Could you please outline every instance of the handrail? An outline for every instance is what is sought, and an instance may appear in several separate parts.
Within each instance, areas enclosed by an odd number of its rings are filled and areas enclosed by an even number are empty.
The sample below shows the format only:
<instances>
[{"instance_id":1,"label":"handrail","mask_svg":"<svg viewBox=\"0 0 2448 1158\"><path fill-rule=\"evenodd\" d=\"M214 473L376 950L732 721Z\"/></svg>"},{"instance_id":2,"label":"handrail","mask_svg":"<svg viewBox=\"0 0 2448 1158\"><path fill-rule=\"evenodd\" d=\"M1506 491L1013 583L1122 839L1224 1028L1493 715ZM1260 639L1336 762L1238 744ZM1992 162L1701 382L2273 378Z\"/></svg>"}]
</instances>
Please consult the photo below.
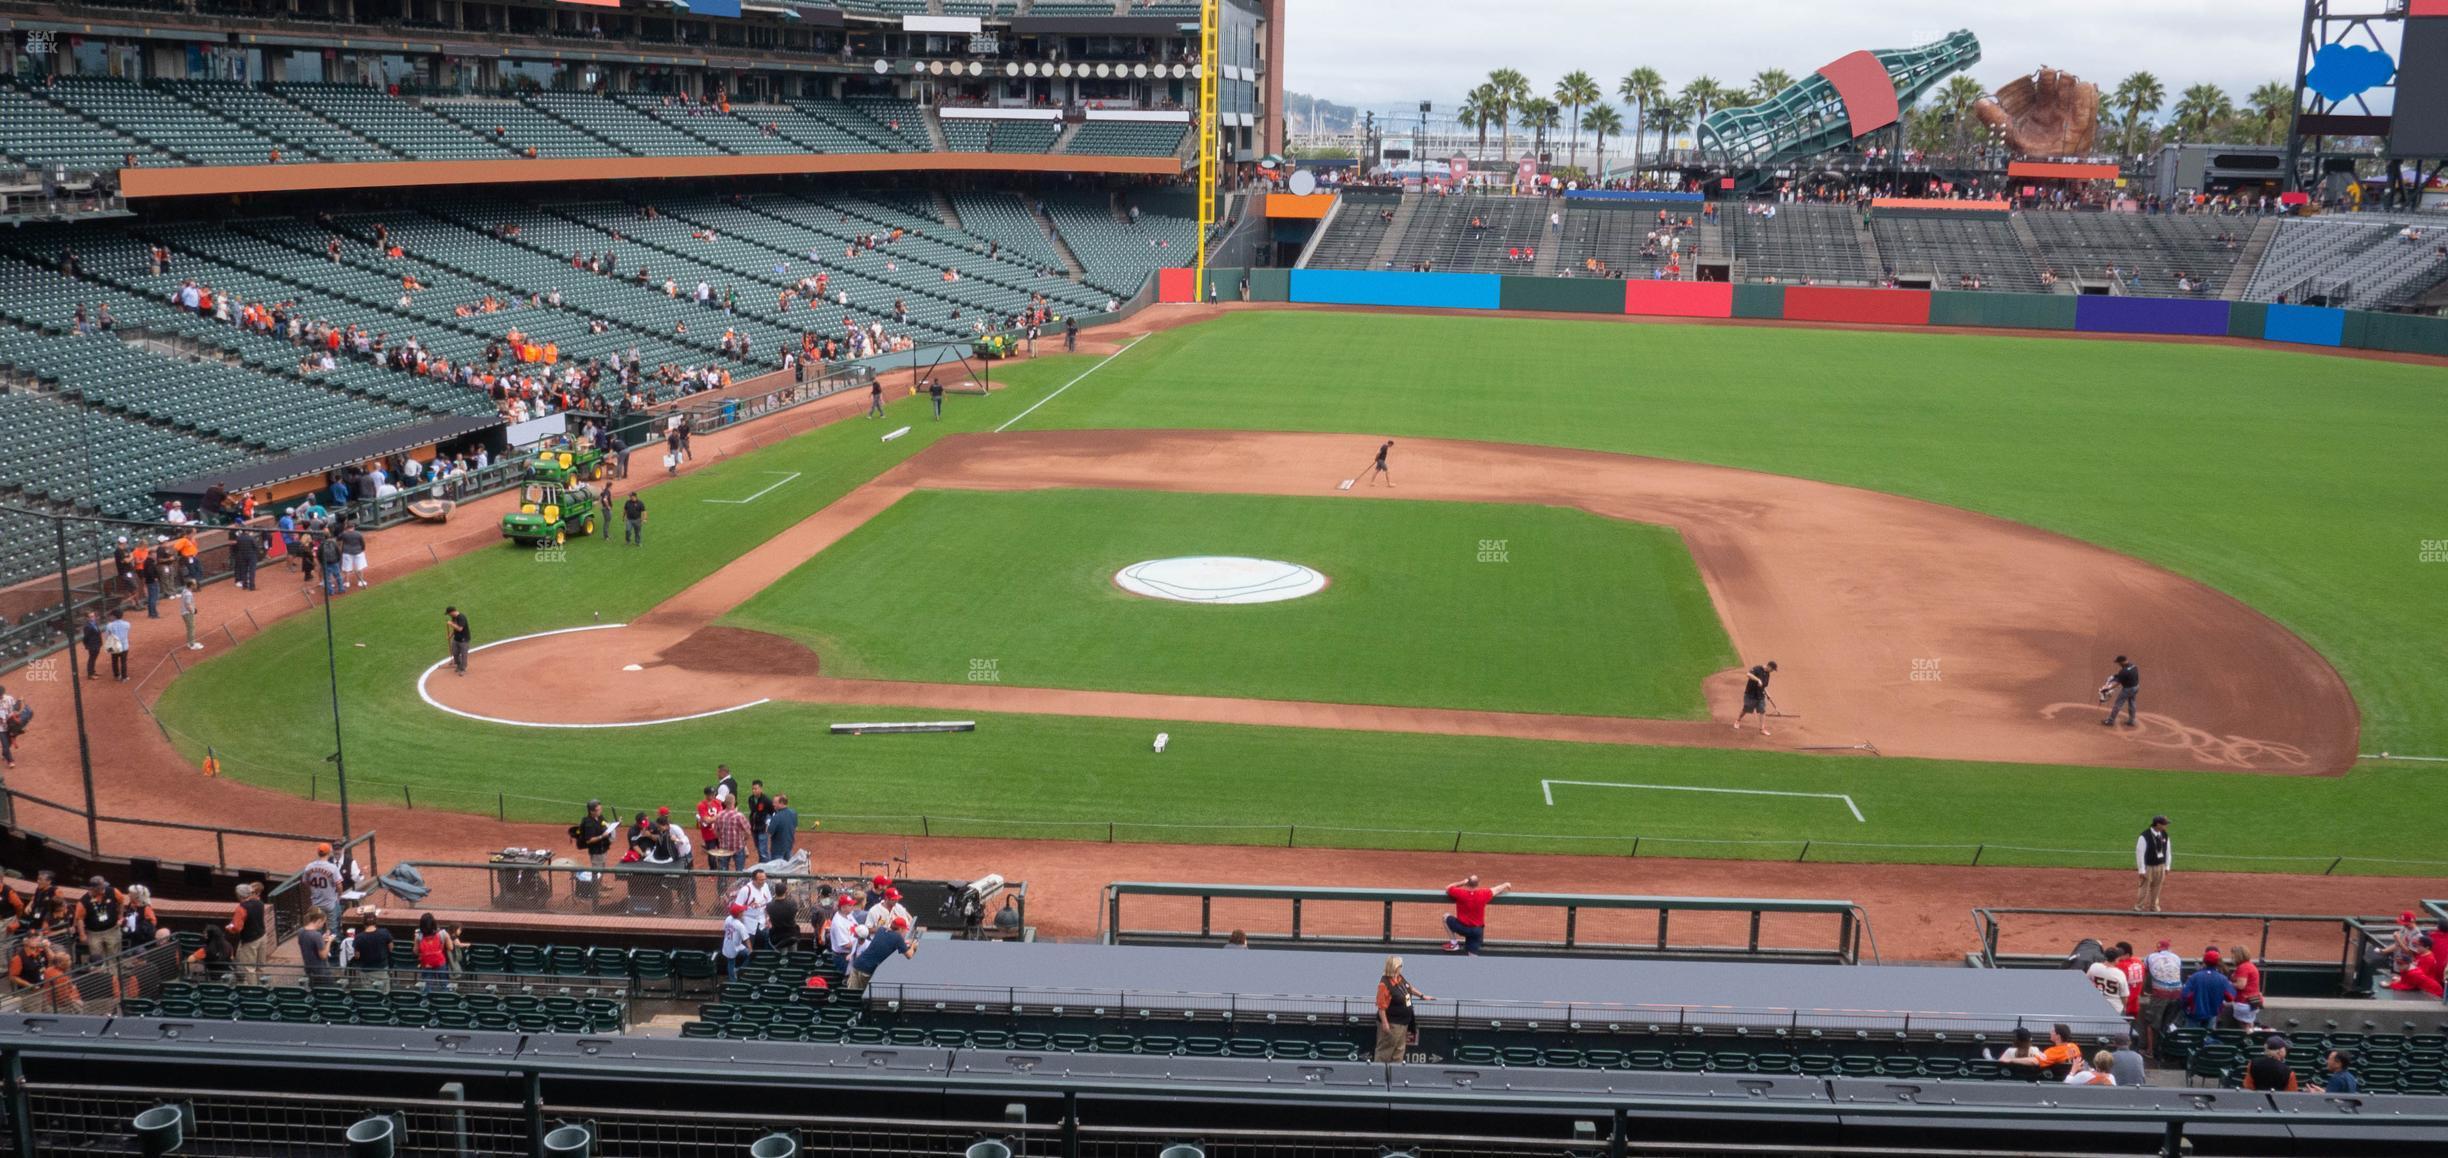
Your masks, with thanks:
<instances>
[{"instance_id":1,"label":"handrail","mask_svg":"<svg viewBox=\"0 0 2448 1158\"><path fill-rule=\"evenodd\" d=\"M2279 966L2301 967L2316 964L2307 960L2271 959L2268 952L2273 927L2284 925L2335 926L2343 931L2344 943L2338 964L2340 993L2355 993L2362 985L2361 973L2367 949L2385 942L2374 930L2394 927L2394 918L2337 914L2190 912L2157 912L2144 915L2152 922L2211 921L2256 923L2261 927L2253 956L2266 967ZM1997 968L2002 957L1999 948L2004 916L2077 917L2105 920L2137 919L2130 910L1985 907L1972 909L1973 924L1980 948L1976 951L1983 967ZM2025 955L2003 954L2008 959Z\"/></svg>"}]
</instances>

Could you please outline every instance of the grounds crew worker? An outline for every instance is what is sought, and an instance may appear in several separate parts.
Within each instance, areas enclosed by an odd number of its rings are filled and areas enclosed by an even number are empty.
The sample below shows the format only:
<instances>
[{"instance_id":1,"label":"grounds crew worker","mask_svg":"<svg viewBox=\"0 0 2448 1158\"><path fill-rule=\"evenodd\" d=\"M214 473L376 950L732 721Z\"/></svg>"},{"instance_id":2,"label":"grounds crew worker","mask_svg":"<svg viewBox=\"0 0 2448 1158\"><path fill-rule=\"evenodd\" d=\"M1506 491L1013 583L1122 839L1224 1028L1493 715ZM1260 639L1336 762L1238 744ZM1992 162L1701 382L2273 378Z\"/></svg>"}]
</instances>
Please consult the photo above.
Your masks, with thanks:
<instances>
[{"instance_id":1,"label":"grounds crew worker","mask_svg":"<svg viewBox=\"0 0 2448 1158\"><path fill-rule=\"evenodd\" d=\"M2136 847L2138 889L2133 911L2162 912L2161 902L2165 879L2172 862L2172 847L2168 832L2169 818L2158 814L2139 835Z\"/></svg>"},{"instance_id":2,"label":"grounds crew worker","mask_svg":"<svg viewBox=\"0 0 2448 1158\"><path fill-rule=\"evenodd\" d=\"M642 526L646 513L646 506L640 496L634 490L622 505L622 512L625 522L624 541L633 545L642 545Z\"/></svg>"}]
</instances>

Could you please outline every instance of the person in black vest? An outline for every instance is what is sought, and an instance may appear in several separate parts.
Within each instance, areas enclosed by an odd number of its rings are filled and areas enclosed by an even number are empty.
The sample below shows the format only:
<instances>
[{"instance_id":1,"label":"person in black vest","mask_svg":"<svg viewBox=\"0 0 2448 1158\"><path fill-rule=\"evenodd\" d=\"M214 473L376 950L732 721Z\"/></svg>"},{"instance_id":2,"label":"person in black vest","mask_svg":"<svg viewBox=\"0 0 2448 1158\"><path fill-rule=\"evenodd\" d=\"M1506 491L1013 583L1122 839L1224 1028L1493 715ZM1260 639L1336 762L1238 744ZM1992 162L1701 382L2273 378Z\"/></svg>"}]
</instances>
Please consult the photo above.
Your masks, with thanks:
<instances>
[{"instance_id":1,"label":"person in black vest","mask_svg":"<svg viewBox=\"0 0 2448 1158\"><path fill-rule=\"evenodd\" d=\"M126 904L125 896L112 887L104 877L96 875L89 879L86 894L75 905L75 922L81 956L88 961L103 959L116 955L122 948L121 922Z\"/></svg>"},{"instance_id":2,"label":"person in black vest","mask_svg":"<svg viewBox=\"0 0 2448 1158\"><path fill-rule=\"evenodd\" d=\"M80 628L80 642L86 651L86 679L98 679L97 665L104 646L104 630L98 613L89 610Z\"/></svg>"},{"instance_id":3,"label":"person in black vest","mask_svg":"<svg viewBox=\"0 0 2448 1158\"><path fill-rule=\"evenodd\" d=\"M2100 688L2098 697L2101 701L2110 703L2108 714L2100 723L2104 726L2113 726L2120 709L2126 714L2125 727L2136 727L2136 703L2138 695L2139 677L2138 665L2131 662L2126 656L2120 655L2115 660L2117 666Z\"/></svg>"},{"instance_id":4,"label":"person in black vest","mask_svg":"<svg viewBox=\"0 0 2448 1158\"><path fill-rule=\"evenodd\" d=\"M8 932L24 935L42 935L48 933L55 922L61 919L65 911L62 905L53 870L39 870L31 895L21 898L11 889L4 894L14 914L8 926Z\"/></svg>"},{"instance_id":5,"label":"person in black vest","mask_svg":"<svg viewBox=\"0 0 2448 1158\"><path fill-rule=\"evenodd\" d=\"M1376 998L1378 1032L1373 1060L1382 1063L1402 1062L1417 1039L1417 1026L1413 1007L1416 1002L1435 1000L1415 989L1403 973L1403 958L1395 956L1386 959Z\"/></svg>"},{"instance_id":6,"label":"person in black vest","mask_svg":"<svg viewBox=\"0 0 2448 1158\"><path fill-rule=\"evenodd\" d=\"M238 588L251 591L256 589L256 567L261 554L260 542L256 533L248 530L239 530L232 533L229 553L233 571L233 581Z\"/></svg>"},{"instance_id":7,"label":"person in black vest","mask_svg":"<svg viewBox=\"0 0 2448 1158\"><path fill-rule=\"evenodd\" d=\"M604 868L612 841L611 829L604 817L600 800L589 800L582 820L571 827L569 832L577 847L586 853L592 868L599 871Z\"/></svg>"},{"instance_id":8,"label":"person in black vest","mask_svg":"<svg viewBox=\"0 0 2448 1158\"><path fill-rule=\"evenodd\" d=\"M2158 814L2138 837L2136 848L2138 889L2133 911L2161 912L2161 896L2166 876L2172 860L2172 846L2168 832L2169 818Z\"/></svg>"},{"instance_id":9,"label":"person in black vest","mask_svg":"<svg viewBox=\"0 0 2448 1158\"><path fill-rule=\"evenodd\" d=\"M252 882L236 886L237 903L224 927L233 945L232 958L239 984L262 984L263 972L273 942L271 916L261 897L261 886Z\"/></svg>"}]
</instances>

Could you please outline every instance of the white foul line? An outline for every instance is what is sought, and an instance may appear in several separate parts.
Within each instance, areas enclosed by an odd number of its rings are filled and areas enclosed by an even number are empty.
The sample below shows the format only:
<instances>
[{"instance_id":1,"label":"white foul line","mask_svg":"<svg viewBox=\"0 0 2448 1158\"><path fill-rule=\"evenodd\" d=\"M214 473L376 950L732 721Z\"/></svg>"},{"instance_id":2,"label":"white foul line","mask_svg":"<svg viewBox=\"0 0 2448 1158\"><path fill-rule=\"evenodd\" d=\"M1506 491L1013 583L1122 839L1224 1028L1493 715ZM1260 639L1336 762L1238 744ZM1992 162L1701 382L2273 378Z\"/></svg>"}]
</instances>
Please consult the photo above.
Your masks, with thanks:
<instances>
[{"instance_id":1,"label":"white foul line","mask_svg":"<svg viewBox=\"0 0 2448 1158\"><path fill-rule=\"evenodd\" d=\"M1858 823L1867 821L1850 796L1846 794L1756 790L1676 785L1664 785L1541 779L1542 793L1548 806L1554 806L1552 787L1556 785L1606 787L1633 789L1831 799L1843 802Z\"/></svg>"},{"instance_id":2,"label":"white foul line","mask_svg":"<svg viewBox=\"0 0 2448 1158\"><path fill-rule=\"evenodd\" d=\"M517 720L481 715L448 706L437 701L427 690L427 680L452 661L447 657L430 666L420 677L417 684L420 697L430 706L447 713L482 722L518 727L562 729L592 729L640 727L682 722L726 714L769 703L771 698L762 698L746 703L699 713L653 720L599 723L543 722ZM471 648L470 655L504 645L562 634L626 627L624 623L586 625L512 637Z\"/></svg>"},{"instance_id":3,"label":"white foul line","mask_svg":"<svg viewBox=\"0 0 2448 1158\"><path fill-rule=\"evenodd\" d=\"M2382 760L2403 761L2436 762L2448 763L2448 757L2405 755L2397 755L2386 753L2373 754L2363 753L2356 758L2363 760Z\"/></svg>"},{"instance_id":4,"label":"white foul line","mask_svg":"<svg viewBox=\"0 0 2448 1158\"><path fill-rule=\"evenodd\" d=\"M800 472L789 472L776 482L743 499L703 499L702 502L735 505L745 505L802 476ZM770 475L785 473L768 471L763 473Z\"/></svg>"},{"instance_id":5,"label":"white foul line","mask_svg":"<svg viewBox=\"0 0 2448 1158\"><path fill-rule=\"evenodd\" d=\"M1148 335L1142 334L1057 389L1039 401L996 428L994 432L1000 434L1064 392L1079 381L1092 374L1143 340Z\"/></svg>"}]
</instances>

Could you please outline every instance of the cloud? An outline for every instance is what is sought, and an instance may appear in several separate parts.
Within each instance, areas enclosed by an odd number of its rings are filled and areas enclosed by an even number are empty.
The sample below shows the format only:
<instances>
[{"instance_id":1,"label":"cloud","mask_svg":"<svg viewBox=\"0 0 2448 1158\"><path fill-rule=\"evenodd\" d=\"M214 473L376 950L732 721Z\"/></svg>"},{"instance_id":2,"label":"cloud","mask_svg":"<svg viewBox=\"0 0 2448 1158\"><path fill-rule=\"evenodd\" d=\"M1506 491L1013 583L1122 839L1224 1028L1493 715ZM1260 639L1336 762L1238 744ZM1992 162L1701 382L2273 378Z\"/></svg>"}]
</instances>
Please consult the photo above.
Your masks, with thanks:
<instances>
[{"instance_id":1,"label":"cloud","mask_svg":"<svg viewBox=\"0 0 2448 1158\"><path fill-rule=\"evenodd\" d=\"M2324 98L2334 103L2388 83L2395 73L2394 63L2385 52L2367 46L2332 43L2323 46L2315 53L2312 66L2306 75L2307 83Z\"/></svg>"}]
</instances>

